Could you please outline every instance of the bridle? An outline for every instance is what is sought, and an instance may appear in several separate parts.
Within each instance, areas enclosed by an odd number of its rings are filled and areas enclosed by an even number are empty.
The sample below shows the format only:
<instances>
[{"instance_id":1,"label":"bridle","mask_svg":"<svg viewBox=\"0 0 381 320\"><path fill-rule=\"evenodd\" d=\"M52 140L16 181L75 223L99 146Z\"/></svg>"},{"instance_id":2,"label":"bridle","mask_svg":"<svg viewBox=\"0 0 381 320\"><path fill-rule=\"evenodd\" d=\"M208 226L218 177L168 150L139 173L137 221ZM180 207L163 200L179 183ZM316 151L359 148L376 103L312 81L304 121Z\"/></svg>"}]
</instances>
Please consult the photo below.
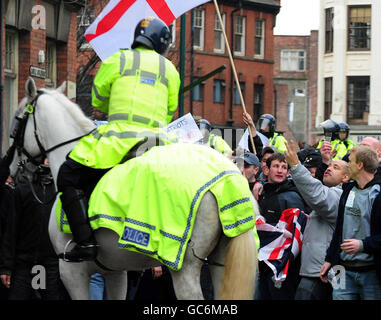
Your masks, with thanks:
<instances>
[{"instance_id":1,"label":"bridle","mask_svg":"<svg viewBox=\"0 0 381 320\"><path fill-rule=\"evenodd\" d=\"M18 167L24 167L27 163L31 163L37 167L43 164L45 157L46 159L47 154L55 150L60 147L70 143L76 141L89 134L89 132L81 136L65 141L54 146L48 149L45 149L42 144L40 138L38 134L36 117L35 112L37 106L37 102L39 97L45 93L39 90L36 95L31 102L26 105L26 110L22 117L15 116L15 124L11 134L11 138L14 138L14 142L17 153L20 158L23 153L27 159L18 161ZM34 129L33 133L40 152L37 156L33 156L25 149L24 144L25 132L29 116L33 116L33 121Z\"/></svg>"},{"instance_id":2,"label":"bridle","mask_svg":"<svg viewBox=\"0 0 381 320\"><path fill-rule=\"evenodd\" d=\"M26 110L22 117L15 116L15 122L14 127L11 132L11 138L14 138L14 146L20 159L22 155L26 155L26 159L19 161L17 165L17 171L15 175L16 177L18 175L20 170L23 172L27 163L31 163L37 167L39 170L43 164L47 154L60 147L70 143L76 141L89 134L89 132L81 136L65 141L54 146L48 149L45 149L42 144L40 138L38 134L36 117L35 112L37 105L37 101L40 96L44 94L44 92L39 90L34 98L31 102L26 105ZM34 131L34 136L38 146L40 152L37 156L33 156L25 149L24 144L25 133L28 120L31 115L33 118ZM52 199L44 202L39 199L35 191L31 180L27 174L27 179L32 191L33 195L37 201L41 204L47 204L51 202L57 196L57 192L53 195Z\"/></svg>"}]
</instances>

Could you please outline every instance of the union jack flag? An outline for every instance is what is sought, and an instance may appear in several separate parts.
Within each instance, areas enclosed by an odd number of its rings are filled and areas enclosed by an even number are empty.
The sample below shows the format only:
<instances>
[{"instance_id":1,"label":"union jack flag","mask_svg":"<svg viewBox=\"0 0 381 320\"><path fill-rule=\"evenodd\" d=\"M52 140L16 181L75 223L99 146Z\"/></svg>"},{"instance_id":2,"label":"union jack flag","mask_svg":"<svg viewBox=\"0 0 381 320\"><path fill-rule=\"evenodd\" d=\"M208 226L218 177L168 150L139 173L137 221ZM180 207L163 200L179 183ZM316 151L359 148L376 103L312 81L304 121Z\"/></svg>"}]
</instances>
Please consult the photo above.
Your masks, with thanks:
<instances>
[{"instance_id":1,"label":"union jack flag","mask_svg":"<svg viewBox=\"0 0 381 320\"><path fill-rule=\"evenodd\" d=\"M274 274L273 279L276 288L280 288L284 280L286 279L290 263L295 259L302 249L302 240L308 217L305 213L296 208L291 208L283 211L280 219L275 226L266 223L264 217L260 216L257 218L256 223L257 232L260 239L260 247L258 257L259 261L263 261L270 267Z\"/></svg>"}]
</instances>

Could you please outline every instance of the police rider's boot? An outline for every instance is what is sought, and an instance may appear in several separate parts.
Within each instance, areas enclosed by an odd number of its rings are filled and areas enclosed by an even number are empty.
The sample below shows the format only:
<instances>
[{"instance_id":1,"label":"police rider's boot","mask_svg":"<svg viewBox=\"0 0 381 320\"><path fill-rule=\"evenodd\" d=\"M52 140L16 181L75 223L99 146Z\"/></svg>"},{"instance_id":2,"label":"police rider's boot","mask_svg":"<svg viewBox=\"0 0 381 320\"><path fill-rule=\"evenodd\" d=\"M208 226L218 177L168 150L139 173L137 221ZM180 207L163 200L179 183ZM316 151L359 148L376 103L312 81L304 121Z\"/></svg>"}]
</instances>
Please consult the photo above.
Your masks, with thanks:
<instances>
[{"instance_id":1,"label":"police rider's boot","mask_svg":"<svg viewBox=\"0 0 381 320\"><path fill-rule=\"evenodd\" d=\"M88 216L88 201L83 191L72 187L66 187L63 191L61 196L62 206L63 209L66 214L74 240L75 246L71 251L62 253L58 257L68 261L73 262L90 261L95 260L97 253L97 248L98 246L89 223Z\"/></svg>"}]
</instances>

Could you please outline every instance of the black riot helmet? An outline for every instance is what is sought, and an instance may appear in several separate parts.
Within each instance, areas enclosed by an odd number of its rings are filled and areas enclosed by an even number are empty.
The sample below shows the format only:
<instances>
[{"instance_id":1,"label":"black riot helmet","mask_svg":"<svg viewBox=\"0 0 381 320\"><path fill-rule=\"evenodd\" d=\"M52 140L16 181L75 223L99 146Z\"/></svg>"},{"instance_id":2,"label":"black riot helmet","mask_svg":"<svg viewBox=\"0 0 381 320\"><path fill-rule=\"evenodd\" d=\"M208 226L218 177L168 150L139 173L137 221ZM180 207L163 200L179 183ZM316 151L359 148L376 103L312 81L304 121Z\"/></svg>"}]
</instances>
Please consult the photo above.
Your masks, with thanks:
<instances>
[{"instance_id":1,"label":"black riot helmet","mask_svg":"<svg viewBox=\"0 0 381 320\"><path fill-rule=\"evenodd\" d=\"M338 136L338 135L340 128L338 124L334 121L330 119L328 119L321 123L320 125L323 129L324 135L325 136L327 140L335 140Z\"/></svg>"},{"instance_id":2,"label":"black riot helmet","mask_svg":"<svg viewBox=\"0 0 381 320\"><path fill-rule=\"evenodd\" d=\"M200 119L196 121L197 124L200 130L205 129L209 132L211 131L211 126L210 122L205 119Z\"/></svg>"},{"instance_id":3,"label":"black riot helmet","mask_svg":"<svg viewBox=\"0 0 381 320\"><path fill-rule=\"evenodd\" d=\"M199 119L195 121L197 122L196 123L199 128L201 132L203 137L199 142L201 144L205 144L208 142L210 134L210 132L212 128L210 122L205 119Z\"/></svg>"},{"instance_id":4,"label":"black riot helmet","mask_svg":"<svg viewBox=\"0 0 381 320\"><path fill-rule=\"evenodd\" d=\"M343 136L340 133L344 132L345 133L346 133L345 137L339 139L343 140L347 139L349 135L350 127L347 123L343 122L342 122L337 125L339 125L339 136Z\"/></svg>"},{"instance_id":5,"label":"black riot helmet","mask_svg":"<svg viewBox=\"0 0 381 320\"><path fill-rule=\"evenodd\" d=\"M151 17L146 17L139 22L136 27L134 36L134 40L131 46L133 50L135 48L140 44L154 50L161 55L165 55L171 41L171 36L170 31L166 24L161 20L157 18Z\"/></svg>"},{"instance_id":6,"label":"black riot helmet","mask_svg":"<svg viewBox=\"0 0 381 320\"><path fill-rule=\"evenodd\" d=\"M270 114L262 114L257 123L257 129L263 134L271 135L272 136L276 129L276 118ZM267 131L265 131L265 130L268 125L269 130Z\"/></svg>"}]
</instances>

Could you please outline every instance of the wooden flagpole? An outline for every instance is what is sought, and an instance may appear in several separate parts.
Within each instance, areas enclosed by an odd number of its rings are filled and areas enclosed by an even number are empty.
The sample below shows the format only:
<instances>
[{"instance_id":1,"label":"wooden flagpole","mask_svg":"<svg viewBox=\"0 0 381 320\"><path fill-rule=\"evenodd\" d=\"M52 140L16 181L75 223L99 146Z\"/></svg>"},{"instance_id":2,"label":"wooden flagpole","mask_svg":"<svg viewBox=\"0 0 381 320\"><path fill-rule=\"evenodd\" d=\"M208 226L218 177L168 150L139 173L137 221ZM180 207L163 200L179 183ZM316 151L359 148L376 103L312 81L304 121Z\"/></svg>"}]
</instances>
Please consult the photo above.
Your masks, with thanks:
<instances>
[{"instance_id":1,"label":"wooden flagpole","mask_svg":"<svg viewBox=\"0 0 381 320\"><path fill-rule=\"evenodd\" d=\"M244 112L246 112L246 108L241 89L234 62L229 44L224 26L221 15L218 5L217 0L213 0L215 5L216 10L220 24L223 34L229 57L231 65L232 65L233 72L236 84L239 94L242 106ZM248 128L250 139L250 141L255 155L256 153L256 149L254 143L252 134L250 128Z\"/></svg>"}]
</instances>

